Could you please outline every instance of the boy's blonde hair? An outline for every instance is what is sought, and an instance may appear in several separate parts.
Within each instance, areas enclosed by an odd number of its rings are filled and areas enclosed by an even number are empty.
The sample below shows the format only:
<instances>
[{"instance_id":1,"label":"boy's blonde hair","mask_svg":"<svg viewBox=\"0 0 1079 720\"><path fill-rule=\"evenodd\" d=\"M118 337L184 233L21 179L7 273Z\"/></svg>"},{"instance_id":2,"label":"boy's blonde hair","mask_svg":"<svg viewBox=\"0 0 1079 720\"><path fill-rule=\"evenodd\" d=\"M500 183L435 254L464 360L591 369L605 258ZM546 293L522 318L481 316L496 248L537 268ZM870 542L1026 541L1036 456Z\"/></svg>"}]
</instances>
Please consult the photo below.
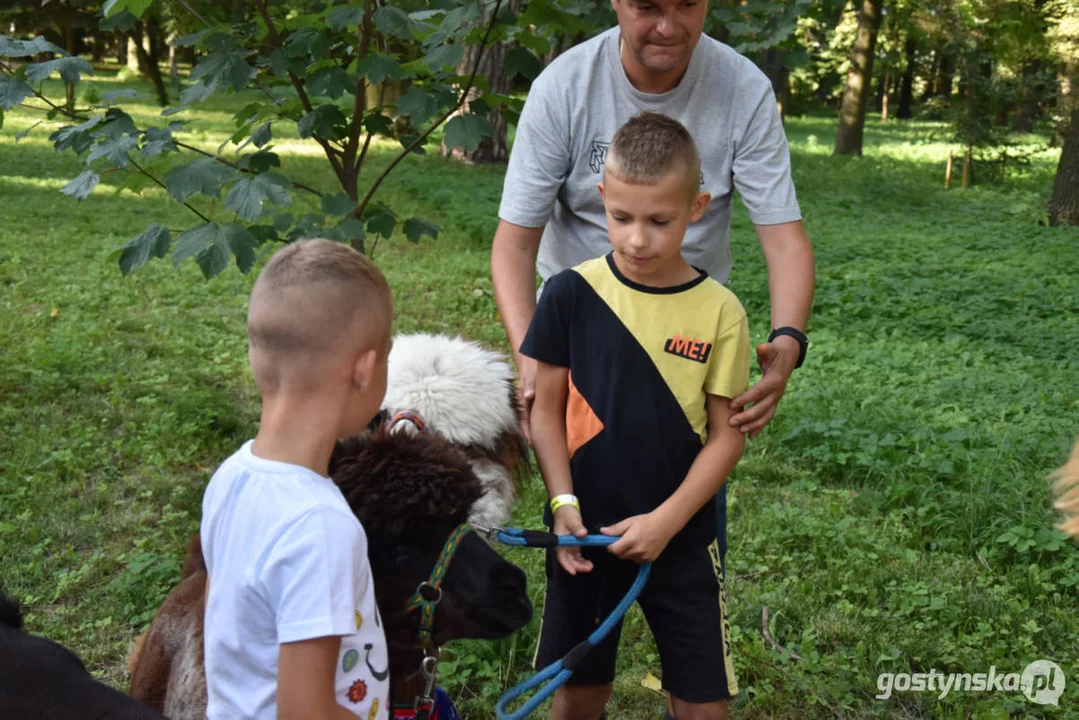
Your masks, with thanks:
<instances>
[{"instance_id":1,"label":"boy's blonde hair","mask_svg":"<svg viewBox=\"0 0 1079 720\"><path fill-rule=\"evenodd\" d=\"M1079 443L1077 443L1068 462L1052 475L1057 480L1054 489L1057 497L1054 506L1065 514L1065 518L1057 527L1079 540Z\"/></svg>"},{"instance_id":2,"label":"boy's blonde hair","mask_svg":"<svg viewBox=\"0 0 1079 720\"><path fill-rule=\"evenodd\" d=\"M680 122L663 114L644 112L633 117L620 128L613 138L605 159L604 172L624 182L649 185L657 184L673 171L683 174L690 196L695 196L699 189L701 161L693 138Z\"/></svg>"},{"instance_id":3,"label":"boy's blonde hair","mask_svg":"<svg viewBox=\"0 0 1079 720\"><path fill-rule=\"evenodd\" d=\"M313 367L323 360L362 349L386 347L392 323L392 295L386 279L373 262L347 245L323 239L294 242L277 252L261 272L252 289L248 317L248 332L252 364L258 384L280 373L283 365L305 361Z\"/></svg>"}]
</instances>

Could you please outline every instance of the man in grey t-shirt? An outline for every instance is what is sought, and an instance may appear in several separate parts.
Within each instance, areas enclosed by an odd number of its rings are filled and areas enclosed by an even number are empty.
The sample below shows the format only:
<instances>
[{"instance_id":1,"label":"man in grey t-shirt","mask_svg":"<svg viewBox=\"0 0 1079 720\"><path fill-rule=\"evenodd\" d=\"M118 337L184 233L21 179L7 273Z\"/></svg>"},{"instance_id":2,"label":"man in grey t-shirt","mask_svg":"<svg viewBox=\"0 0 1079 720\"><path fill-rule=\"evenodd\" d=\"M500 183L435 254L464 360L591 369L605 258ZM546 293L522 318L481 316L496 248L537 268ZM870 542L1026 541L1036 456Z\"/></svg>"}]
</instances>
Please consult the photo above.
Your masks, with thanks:
<instances>
[{"instance_id":1,"label":"man in grey t-shirt","mask_svg":"<svg viewBox=\"0 0 1079 720\"><path fill-rule=\"evenodd\" d=\"M814 263L811 245L804 230L790 172L789 151L769 80L751 61L702 33L708 3L673 0L611 0L620 25L563 53L534 81L519 122L505 180L491 260L495 297L519 371L521 397L529 409L534 395L535 362L517 353L535 309L535 270L544 281L554 273L610 251L603 205L596 185L601 179L607 145L621 124L642 110L673 116L690 130L702 157L702 189L713 197L704 218L689 227L683 251L688 262L726 284L731 269L730 222L733 189L737 188L753 223L768 266L772 327L805 332L814 291ZM791 373L804 352L804 343L791 332L757 347L763 378L732 402L733 422L752 438L771 420Z\"/></svg>"}]
</instances>

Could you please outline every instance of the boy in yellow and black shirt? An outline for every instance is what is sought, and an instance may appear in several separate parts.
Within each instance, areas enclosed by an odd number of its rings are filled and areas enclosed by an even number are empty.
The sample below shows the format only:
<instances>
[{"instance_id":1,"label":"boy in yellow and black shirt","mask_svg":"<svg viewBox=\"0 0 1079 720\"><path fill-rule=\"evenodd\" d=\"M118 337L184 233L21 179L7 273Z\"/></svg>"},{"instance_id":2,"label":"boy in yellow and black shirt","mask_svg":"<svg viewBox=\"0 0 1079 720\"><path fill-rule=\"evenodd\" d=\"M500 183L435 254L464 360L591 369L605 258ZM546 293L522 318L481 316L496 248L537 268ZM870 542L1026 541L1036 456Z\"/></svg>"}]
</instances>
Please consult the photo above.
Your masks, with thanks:
<instances>
[{"instance_id":1,"label":"boy in yellow and black shirt","mask_svg":"<svg viewBox=\"0 0 1079 720\"><path fill-rule=\"evenodd\" d=\"M691 136L676 120L646 112L628 121L612 140L599 190L605 207L612 253L553 276L546 284L520 352L539 361L535 402L531 417L534 448L552 501L546 518L556 534L598 532L623 536L607 549L558 548L548 556L548 583L536 667L543 667L571 650L611 611L632 583L638 562L654 561L650 580L638 600L656 639L671 707L679 720L725 719L727 699L736 694L713 499L742 454L745 437L729 424L729 400L747 388L751 349L745 312L734 294L683 259L679 250L688 224L702 216L711 196L699 192L700 161ZM552 719L599 718L611 693L620 628L592 650L554 700Z\"/></svg>"}]
</instances>

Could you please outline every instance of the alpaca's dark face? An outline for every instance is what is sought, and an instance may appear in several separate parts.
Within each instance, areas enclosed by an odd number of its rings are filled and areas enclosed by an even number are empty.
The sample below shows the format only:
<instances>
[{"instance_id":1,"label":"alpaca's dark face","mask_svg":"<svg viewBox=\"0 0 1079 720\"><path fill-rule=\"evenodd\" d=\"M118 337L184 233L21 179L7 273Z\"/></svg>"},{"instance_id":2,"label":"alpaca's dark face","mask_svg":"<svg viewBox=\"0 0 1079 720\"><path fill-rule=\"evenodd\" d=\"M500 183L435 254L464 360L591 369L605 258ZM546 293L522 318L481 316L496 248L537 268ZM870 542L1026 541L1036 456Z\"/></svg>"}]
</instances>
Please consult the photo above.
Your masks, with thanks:
<instances>
[{"instance_id":1,"label":"alpaca's dark face","mask_svg":"<svg viewBox=\"0 0 1079 720\"><path fill-rule=\"evenodd\" d=\"M479 482L462 452L433 436L415 437L378 431L338 444L329 470L365 529L378 602L390 650L391 672L400 677L417 669L419 638L419 613L406 611L407 599L428 579L450 534L467 519L469 509L481 493ZM530 620L532 611L523 570L505 560L476 533L468 533L458 546L442 584L443 596L435 615L433 641L437 646L459 638L499 639L521 628Z\"/></svg>"},{"instance_id":2,"label":"alpaca's dark face","mask_svg":"<svg viewBox=\"0 0 1079 720\"><path fill-rule=\"evenodd\" d=\"M500 639L523 627L531 619L532 607L526 592L526 579L522 570L504 559L478 535L469 532L460 542L441 586L443 594L434 619L433 644L440 646L452 640L465 638ZM390 652L391 673L396 677L404 677L417 669L421 655L419 633L419 612L406 610L407 601L420 584L428 579L438 559L443 542L454 530L456 523L447 523L427 531L417 530L416 536L402 544L398 538L369 536L374 581ZM413 539L421 541L413 546Z\"/></svg>"}]
</instances>

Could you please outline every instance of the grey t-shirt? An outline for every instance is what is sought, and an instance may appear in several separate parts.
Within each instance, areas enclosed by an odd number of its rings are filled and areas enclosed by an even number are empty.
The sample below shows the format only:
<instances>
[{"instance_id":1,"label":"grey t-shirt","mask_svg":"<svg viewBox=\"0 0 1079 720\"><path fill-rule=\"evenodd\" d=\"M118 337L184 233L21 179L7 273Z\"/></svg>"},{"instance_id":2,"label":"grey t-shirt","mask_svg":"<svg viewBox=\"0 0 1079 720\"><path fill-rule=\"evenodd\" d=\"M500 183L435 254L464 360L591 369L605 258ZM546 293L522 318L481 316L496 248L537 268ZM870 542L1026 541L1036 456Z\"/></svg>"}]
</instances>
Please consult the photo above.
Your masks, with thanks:
<instances>
[{"instance_id":1,"label":"grey t-shirt","mask_svg":"<svg viewBox=\"0 0 1079 720\"><path fill-rule=\"evenodd\" d=\"M682 248L685 259L725 285L731 270L730 233L732 189L737 188L755 225L778 224L802 219L790 171L789 150L770 81L751 61L712 38L702 34L680 85L664 94L641 93L628 81L619 56L619 29L615 27L563 53L534 80L520 118L504 184L499 216L507 222L526 227L545 227L536 265L544 281L555 273L606 253L610 250L603 204L597 188L610 140L623 123L641 111L659 112L679 120L693 136L702 160L702 190L711 193L712 200L702 219L690 225Z\"/></svg>"}]
</instances>

